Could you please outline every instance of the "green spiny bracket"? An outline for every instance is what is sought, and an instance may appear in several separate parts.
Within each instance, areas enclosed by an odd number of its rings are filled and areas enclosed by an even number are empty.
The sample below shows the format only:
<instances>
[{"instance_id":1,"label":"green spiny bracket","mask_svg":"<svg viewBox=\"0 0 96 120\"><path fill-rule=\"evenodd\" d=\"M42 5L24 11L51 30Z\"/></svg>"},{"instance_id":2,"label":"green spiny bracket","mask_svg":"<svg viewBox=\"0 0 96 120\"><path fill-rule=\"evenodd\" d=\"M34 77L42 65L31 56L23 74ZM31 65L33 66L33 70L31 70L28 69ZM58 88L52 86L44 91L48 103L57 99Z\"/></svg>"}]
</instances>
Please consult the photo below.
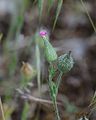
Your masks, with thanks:
<instances>
[{"instance_id":1,"label":"green spiny bracket","mask_svg":"<svg viewBox=\"0 0 96 120\"><path fill-rule=\"evenodd\" d=\"M53 61L57 60L57 55L56 51L49 41L48 35L46 31L42 30L40 33L40 36L43 38L44 42L44 50L46 59L49 63Z\"/></svg>"}]
</instances>

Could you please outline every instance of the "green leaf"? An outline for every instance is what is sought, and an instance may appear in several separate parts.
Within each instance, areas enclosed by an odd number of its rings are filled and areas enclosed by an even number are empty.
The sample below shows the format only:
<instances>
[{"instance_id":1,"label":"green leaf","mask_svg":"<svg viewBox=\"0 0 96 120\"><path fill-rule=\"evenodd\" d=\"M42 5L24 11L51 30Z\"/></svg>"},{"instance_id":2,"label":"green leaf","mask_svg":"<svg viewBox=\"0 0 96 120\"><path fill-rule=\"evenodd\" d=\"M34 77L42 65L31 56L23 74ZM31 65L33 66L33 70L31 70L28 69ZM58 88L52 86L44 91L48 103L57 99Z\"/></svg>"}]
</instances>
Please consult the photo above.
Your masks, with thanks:
<instances>
[{"instance_id":1,"label":"green leaf","mask_svg":"<svg viewBox=\"0 0 96 120\"><path fill-rule=\"evenodd\" d=\"M51 82L51 95L53 99L56 97L57 88L55 83L52 81Z\"/></svg>"},{"instance_id":2,"label":"green leaf","mask_svg":"<svg viewBox=\"0 0 96 120\"><path fill-rule=\"evenodd\" d=\"M53 26L53 30L54 30L58 17L63 3L63 0L58 0L58 4L56 14L55 20Z\"/></svg>"},{"instance_id":3,"label":"green leaf","mask_svg":"<svg viewBox=\"0 0 96 120\"><path fill-rule=\"evenodd\" d=\"M55 75L56 70L53 65L50 65L49 70L49 74L51 75L52 79Z\"/></svg>"}]
</instances>

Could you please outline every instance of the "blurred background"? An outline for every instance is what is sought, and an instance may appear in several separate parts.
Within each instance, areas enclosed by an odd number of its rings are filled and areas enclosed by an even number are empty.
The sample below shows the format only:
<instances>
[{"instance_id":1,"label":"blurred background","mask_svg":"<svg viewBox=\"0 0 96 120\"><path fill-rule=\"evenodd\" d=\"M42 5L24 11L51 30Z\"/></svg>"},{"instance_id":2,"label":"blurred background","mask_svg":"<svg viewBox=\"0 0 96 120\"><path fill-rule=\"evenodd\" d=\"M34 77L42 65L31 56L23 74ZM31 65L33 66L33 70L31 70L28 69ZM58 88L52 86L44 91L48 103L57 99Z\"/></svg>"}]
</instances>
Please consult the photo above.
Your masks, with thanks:
<instances>
[{"instance_id":1,"label":"blurred background","mask_svg":"<svg viewBox=\"0 0 96 120\"><path fill-rule=\"evenodd\" d=\"M82 0L0 0L0 94L4 111L5 119L8 120L54 120L54 113L49 93L48 85L47 81L48 77L48 64L44 56L44 45L39 35L39 31L42 29L46 29L49 35L50 41L55 48L59 56L71 50L75 63L73 69L68 73L62 77L62 81L60 86L57 101L61 104L58 104L60 115L62 120L77 120L84 115L89 111L88 106L94 94L96 86L96 30L95 26L96 22L96 0L84 0L82 4ZM96 120L96 113L94 109L88 118L91 120ZM0 111L0 120L2 120L2 114Z\"/></svg>"}]
</instances>

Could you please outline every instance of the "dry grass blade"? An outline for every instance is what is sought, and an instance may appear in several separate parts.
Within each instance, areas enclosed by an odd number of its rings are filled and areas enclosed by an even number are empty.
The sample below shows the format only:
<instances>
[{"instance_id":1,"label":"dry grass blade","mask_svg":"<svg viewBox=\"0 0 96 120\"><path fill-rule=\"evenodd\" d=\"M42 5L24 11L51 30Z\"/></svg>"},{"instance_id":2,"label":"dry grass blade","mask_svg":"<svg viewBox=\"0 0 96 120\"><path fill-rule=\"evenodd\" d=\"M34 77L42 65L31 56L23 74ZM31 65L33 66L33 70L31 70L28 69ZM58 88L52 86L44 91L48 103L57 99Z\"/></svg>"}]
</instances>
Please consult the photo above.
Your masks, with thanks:
<instances>
[{"instance_id":1,"label":"dry grass blade","mask_svg":"<svg viewBox=\"0 0 96 120\"><path fill-rule=\"evenodd\" d=\"M82 1L84 0L80 0L84 8L87 15L92 26L95 32L96 32L96 28L92 20L88 11L84 2Z\"/></svg>"},{"instance_id":2,"label":"dry grass blade","mask_svg":"<svg viewBox=\"0 0 96 120\"><path fill-rule=\"evenodd\" d=\"M88 107L90 112L89 113L89 117L96 109L96 90L95 92L90 103Z\"/></svg>"},{"instance_id":3,"label":"dry grass blade","mask_svg":"<svg viewBox=\"0 0 96 120\"><path fill-rule=\"evenodd\" d=\"M2 116L2 119L5 120L4 112L2 102L0 97L0 104Z\"/></svg>"},{"instance_id":4,"label":"dry grass blade","mask_svg":"<svg viewBox=\"0 0 96 120\"><path fill-rule=\"evenodd\" d=\"M94 108L96 107L96 92L95 90L94 96L93 96L89 106L88 107L93 109Z\"/></svg>"},{"instance_id":5,"label":"dry grass blade","mask_svg":"<svg viewBox=\"0 0 96 120\"><path fill-rule=\"evenodd\" d=\"M55 20L53 26L53 30L54 30L58 17L63 3L63 0L58 0L58 4L56 14Z\"/></svg>"}]
</instances>

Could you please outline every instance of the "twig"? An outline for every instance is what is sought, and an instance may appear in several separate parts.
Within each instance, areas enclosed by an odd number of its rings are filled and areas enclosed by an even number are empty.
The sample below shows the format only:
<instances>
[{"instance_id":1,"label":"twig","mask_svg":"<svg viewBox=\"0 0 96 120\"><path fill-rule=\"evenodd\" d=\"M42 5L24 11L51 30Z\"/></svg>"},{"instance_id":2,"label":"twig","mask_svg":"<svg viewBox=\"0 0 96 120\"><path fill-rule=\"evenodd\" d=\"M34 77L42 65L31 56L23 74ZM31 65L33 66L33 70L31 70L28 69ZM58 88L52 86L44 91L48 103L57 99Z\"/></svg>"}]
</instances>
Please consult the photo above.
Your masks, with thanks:
<instances>
[{"instance_id":1,"label":"twig","mask_svg":"<svg viewBox=\"0 0 96 120\"><path fill-rule=\"evenodd\" d=\"M25 96L30 100L37 102L50 104L53 104L53 102L49 100L42 99L34 97L30 95ZM57 102L58 105L63 105L59 102Z\"/></svg>"},{"instance_id":2,"label":"twig","mask_svg":"<svg viewBox=\"0 0 96 120\"><path fill-rule=\"evenodd\" d=\"M39 98L37 98L31 95L27 94L25 94L22 90L18 89L16 89L17 92L23 96L21 97L35 102L45 103L49 104L53 104L53 102L52 101ZM60 102L57 102L58 105L63 106Z\"/></svg>"}]
</instances>

